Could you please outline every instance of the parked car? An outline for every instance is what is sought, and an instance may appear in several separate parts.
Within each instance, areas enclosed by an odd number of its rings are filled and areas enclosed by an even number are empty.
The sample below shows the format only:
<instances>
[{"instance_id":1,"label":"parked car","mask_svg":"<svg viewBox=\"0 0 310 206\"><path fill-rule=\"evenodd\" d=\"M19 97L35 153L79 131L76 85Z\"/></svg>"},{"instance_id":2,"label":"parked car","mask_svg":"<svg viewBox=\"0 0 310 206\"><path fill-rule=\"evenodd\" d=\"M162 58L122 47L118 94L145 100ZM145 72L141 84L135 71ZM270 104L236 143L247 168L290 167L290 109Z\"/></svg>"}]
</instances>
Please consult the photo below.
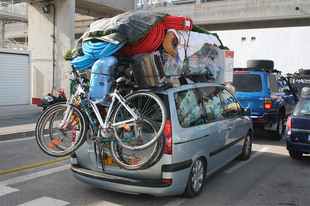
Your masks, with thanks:
<instances>
[{"instance_id":1,"label":"parked car","mask_svg":"<svg viewBox=\"0 0 310 206\"><path fill-rule=\"evenodd\" d=\"M310 87L310 69L300 69L300 70L289 76L291 84L295 91L298 95L300 98L302 90L305 87Z\"/></svg>"},{"instance_id":2,"label":"parked car","mask_svg":"<svg viewBox=\"0 0 310 206\"><path fill-rule=\"evenodd\" d=\"M220 84L208 83L199 83L187 82L186 84L176 87L165 88L164 87L151 90L162 98L166 105L168 112L168 118L164 134L166 142L165 150L159 160L151 167L147 169L134 171L122 169L114 163L110 156L102 166L93 142L87 140L72 156L72 171L75 178L86 183L105 189L123 192L140 194L141 193L159 196L176 195L183 194L188 197L193 197L197 196L201 193L205 179L236 158L247 160L251 156L253 130L250 115L250 110L243 109L238 101L230 91Z\"/></svg>"},{"instance_id":3,"label":"parked car","mask_svg":"<svg viewBox=\"0 0 310 206\"><path fill-rule=\"evenodd\" d=\"M310 154L310 96L301 99L296 106L294 110L292 115L290 115L287 122L286 133L286 140L287 150L288 150L291 157L295 159L299 159L301 158L303 154Z\"/></svg>"},{"instance_id":4,"label":"parked car","mask_svg":"<svg viewBox=\"0 0 310 206\"><path fill-rule=\"evenodd\" d=\"M247 68L234 68L234 77L233 86L235 86L235 95L243 107L251 110L254 128L260 127L270 132L272 140L281 140L282 136L284 135L285 129L284 123L286 118L290 115L298 100L298 98L287 79L281 76L281 72L273 69L273 61L269 60L249 60L247 63Z\"/></svg>"}]
</instances>

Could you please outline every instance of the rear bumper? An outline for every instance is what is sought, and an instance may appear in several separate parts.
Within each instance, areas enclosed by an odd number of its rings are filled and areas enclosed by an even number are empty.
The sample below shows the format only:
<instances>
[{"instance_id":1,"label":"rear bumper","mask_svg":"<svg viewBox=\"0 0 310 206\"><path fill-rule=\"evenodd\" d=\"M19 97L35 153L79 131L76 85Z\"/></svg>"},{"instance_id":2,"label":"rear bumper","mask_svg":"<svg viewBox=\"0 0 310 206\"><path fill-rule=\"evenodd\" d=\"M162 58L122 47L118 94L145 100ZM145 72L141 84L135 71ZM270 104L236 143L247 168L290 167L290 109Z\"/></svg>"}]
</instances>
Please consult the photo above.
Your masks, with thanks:
<instances>
[{"instance_id":1,"label":"rear bumper","mask_svg":"<svg viewBox=\"0 0 310 206\"><path fill-rule=\"evenodd\" d=\"M171 182L162 182L161 180L139 179L135 179L122 177L114 175L108 174L104 172L95 171L78 167L72 167L71 169L74 177L79 180L85 183L101 188L109 190L127 193L136 194L148 194L158 196L178 195L183 193L186 185L192 161L190 160L184 162L181 164L163 165L163 172L162 176L166 179L171 179Z\"/></svg>"},{"instance_id":2,"label":"rear bumper","mask_svg":"<svg viewBox=\"0 0 310 206\"><path fill-rule=\"evenodd\" d=\"M270 113L265 113L261 116L257 116L253 115L251 116L253 123L254 126L263 125L269 123L275 123L276 117L276 113L274 112Z\"/></svg>"},{"instance_id":3,"label":"rear bumper","mask_svg":"<svg viewBox=\"0 0 310 206\"><path fill-rule=\"evenodd\" d=\"M107 174L95 171L85 169L81 168L76 168L72 167L71 169L74 175L78 175L83 176L86 178L89 178L107 182L132 186L147 187L168 187L172 184L170 183L164 183L160 181L150 180L142 180L126 178Z\"/></svg>"},{"instance_id":4,"label":"rear bumper","mask_svg":"<svg viewBox=\"0 0 310 206\"><path fill-rule=\"evenodd\" d=\"M310 154L310 143L306 143L296 142L291 141L290 136L287 136L286 134L286 146L287 150L295 151L304 153L305 154Z\"/></svg>"}]
</instances>

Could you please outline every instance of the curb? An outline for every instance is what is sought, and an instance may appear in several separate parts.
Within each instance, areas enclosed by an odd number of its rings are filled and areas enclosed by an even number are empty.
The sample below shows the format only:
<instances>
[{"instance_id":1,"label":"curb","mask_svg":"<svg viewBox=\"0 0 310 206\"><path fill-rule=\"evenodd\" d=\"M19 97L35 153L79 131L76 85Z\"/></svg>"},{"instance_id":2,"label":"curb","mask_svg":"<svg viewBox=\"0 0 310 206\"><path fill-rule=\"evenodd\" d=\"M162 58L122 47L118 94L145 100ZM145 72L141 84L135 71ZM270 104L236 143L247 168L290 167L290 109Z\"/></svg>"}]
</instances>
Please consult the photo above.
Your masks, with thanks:
<instances>
[{"instance_id":1,"label":"curb","mask_svg":"<svg viewBox=\"0 0 310 206\"><path fill-rule=\"evenodd\" d=\"M35 131L22 131L18 132L14 132L5 134L0 134L0 140L10 140L24 138L28 137L35 136Z\"/></svg>"}]
</instances>

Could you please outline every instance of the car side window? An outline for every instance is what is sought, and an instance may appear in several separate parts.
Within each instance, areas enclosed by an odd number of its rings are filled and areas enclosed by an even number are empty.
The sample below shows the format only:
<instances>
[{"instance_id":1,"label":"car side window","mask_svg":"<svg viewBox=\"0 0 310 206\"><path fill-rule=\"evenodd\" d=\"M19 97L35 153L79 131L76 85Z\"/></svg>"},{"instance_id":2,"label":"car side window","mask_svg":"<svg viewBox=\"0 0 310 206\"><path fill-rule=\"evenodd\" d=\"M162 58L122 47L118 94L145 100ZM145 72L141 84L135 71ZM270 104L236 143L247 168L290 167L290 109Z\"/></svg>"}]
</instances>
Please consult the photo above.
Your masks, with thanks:
<instances>
[{"instance_id":1,"label":"car side window","mask_svg":"<svg viewBox=\"0 0 310 206\"><path fill-rule=\"evenodd\" d=\"M270 87L271 92L279 93L277 92L279 92L278 83L276 77L273 75L268 75L268 80Z\"/></svg>"},{"instance_id":2,"label":"car side window","mask_svg":"<svg viewBox=\"0 0 310 206\"><path fill-rule=\"evenodd\" d=\"M203 124L205 123L204 118L202 103L200 96L197 90L193 89L189 90L183 91L181 91L174 94L175 101L178 119L181 126L187 128L185 127L189 127Z\"/></svg>"},{"instance_id":3,"label":"car side window","mask_svg":"<svg viewBox=\"0 0 310 206\"><path fill-rule=\"evenodd\" d=\"M224 113L223 108L219 94L220 90L217 89L217 87L206 87L202 88L199 88L200 92L202 96L202 101L203 99L204 106L206 113L206 118L207 122L210 121L212 121L222 119L224 118Z\"/></svg>"},{"instance_id":4,"label":"car side window","mask_svg":"<svg viewBox=\"0 0 310 206\"><path fill-rule=\"evenodd\" d=\"M225 105L226 117L230 117L239 116L239 115L241 111L241 107L240 105L235 98L228 90L224 88L220 88L223 99L224 105Z\"/></svg>"}]
</instances>

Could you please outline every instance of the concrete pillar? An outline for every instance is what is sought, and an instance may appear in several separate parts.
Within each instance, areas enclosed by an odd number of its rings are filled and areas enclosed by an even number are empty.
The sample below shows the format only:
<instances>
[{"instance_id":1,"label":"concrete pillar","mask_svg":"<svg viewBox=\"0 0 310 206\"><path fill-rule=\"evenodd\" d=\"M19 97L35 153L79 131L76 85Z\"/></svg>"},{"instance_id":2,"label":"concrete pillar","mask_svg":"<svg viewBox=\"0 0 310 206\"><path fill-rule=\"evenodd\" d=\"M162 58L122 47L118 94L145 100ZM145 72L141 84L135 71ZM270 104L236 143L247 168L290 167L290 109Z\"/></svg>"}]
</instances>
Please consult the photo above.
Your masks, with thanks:
<instances>
[{"instance_id":1,"label":"concrete pillar","mask_svg":"<svg viewBox=\"0 0 310 206\"><path fill-rule=\"evenodd\" d=\"M0 47L4 47L5 32L5 19L0 19Z\"/></svg>"},{"instance_id":2,"label":"concrete pillar","mask_svg":"<svg viewBox=\"0 0 310 206\"><path fill-rule=\"evenodd\" d=\"M30 5L28 11L28 35L29 37L28 42L31 53L32 83L32 97L41 97L49 92L57 95L59 89L64 89L68 98L69 96L69 91L70 63L63 60L63 57L67 51L73 47L74 43L75 10L75 0L65 0L57 1L57 0L33 4ZM44 13L42 7L47 6L48 12Z\"/></svg>"}]
</instances>

